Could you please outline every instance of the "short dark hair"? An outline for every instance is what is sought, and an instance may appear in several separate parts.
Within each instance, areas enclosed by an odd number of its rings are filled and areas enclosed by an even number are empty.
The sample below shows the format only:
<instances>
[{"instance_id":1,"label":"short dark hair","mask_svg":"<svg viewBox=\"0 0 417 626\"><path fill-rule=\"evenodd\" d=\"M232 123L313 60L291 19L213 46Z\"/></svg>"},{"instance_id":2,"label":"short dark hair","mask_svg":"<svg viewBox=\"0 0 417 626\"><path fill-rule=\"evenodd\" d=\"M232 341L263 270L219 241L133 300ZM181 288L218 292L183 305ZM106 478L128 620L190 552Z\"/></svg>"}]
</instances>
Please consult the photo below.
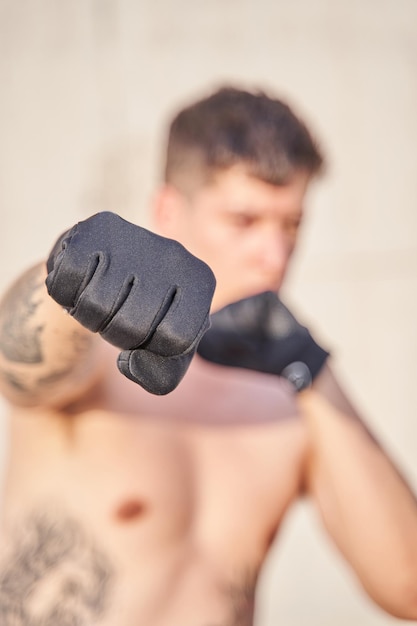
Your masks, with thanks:
<instances>
[{"instance_id":1,"label":"short dark hair","mask_svg":"<svg viewBox=\"0 0 417 626\"><path fill-rule=\"evenodd\" d=\"M211 180L215 174L240 163L251 176L275 185L286 185L297 171L306 170L312 177L322 169L324 160L317 144L304 123L285 102L271 97L262 91L251 92L231 87L225 87L184 108L174 117L169 128L165 170L165 181L175 186L182 192L186 193Z\"/></svg>"}]
</instances>

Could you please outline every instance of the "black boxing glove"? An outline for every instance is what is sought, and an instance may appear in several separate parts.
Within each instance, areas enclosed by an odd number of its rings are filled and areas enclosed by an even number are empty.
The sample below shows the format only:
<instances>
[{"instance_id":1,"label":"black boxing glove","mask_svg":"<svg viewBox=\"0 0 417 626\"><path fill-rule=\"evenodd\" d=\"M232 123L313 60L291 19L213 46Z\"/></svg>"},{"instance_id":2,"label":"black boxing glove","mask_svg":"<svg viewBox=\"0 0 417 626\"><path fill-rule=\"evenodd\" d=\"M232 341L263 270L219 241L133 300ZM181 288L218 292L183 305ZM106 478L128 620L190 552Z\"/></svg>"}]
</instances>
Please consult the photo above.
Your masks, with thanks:
<instances>
[{"instance_id":1,"label":"black boxing glove","mask_svg":"<svg viewBox=\"0 0 417 626\"><path fill-rule=\"evenodd\" d=\"M285 377L292 383L297 391L304 389L309 386L324 364L330 354L315 342L307 328L301 325L282 302L276 293L268 291L233 303L211 315L211 326L199 344L198 353L207 360L218 364L244 368Z\"/></svg>"},{"instance_id":2,"label":"black boxing glove","mask_svg":"<svg viewBox=\"0 0 417 626\"><path fill-rule=\"evenodd\" d=\"M99 333L104 339L122 350L118 358L118 368L125 376L144 387L149 392L160 395L168 393L176 387L185 373L195 353L199 341L209 326L209 312L215 285L214 275L207 265L192 255L178 242L164 238L133 224L110 212L102 212L78 223L58 239L48 259L46 284L49 295L66 309L79 322L91 331Z\"/></svg>"}]
</instances>

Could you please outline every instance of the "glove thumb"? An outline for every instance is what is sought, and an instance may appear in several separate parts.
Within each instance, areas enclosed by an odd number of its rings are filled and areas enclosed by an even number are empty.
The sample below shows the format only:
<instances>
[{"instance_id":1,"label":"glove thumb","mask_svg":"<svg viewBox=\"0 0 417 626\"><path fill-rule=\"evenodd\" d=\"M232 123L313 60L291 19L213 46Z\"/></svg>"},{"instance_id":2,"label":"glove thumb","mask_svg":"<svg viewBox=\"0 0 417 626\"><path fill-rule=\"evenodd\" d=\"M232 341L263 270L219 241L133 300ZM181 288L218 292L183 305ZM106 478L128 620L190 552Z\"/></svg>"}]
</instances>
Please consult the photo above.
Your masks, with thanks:
<instances>
[{"instance_id":1,"label":"glove thumb","mask_svg":"<svg viewBox=\"0 0 417 626\"><path fill-rule=\"evenodd\" d=\"M187 353L173 356L162 356L149 351L148 349L127 350L120 353L118 359L117 364L121 373L131 380L140 385L147 391L156 395L166 395L175 389L181 381L187 370L194 355L194 352Z\"/></svg>"}]
</instances>

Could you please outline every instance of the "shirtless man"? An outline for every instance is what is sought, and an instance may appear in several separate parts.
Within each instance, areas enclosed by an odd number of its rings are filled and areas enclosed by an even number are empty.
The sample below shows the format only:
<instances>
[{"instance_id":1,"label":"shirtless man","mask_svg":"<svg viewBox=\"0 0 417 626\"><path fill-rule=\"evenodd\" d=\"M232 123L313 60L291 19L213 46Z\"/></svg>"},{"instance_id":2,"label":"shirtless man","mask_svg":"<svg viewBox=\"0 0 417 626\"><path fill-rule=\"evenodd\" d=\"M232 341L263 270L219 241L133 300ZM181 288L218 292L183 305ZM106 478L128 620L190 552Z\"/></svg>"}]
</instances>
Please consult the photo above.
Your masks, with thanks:
<instances>
[{"instance_id":1,"label":"shirtless man","mask_svg":"<svg viewBox=\"0 0 417 626\"><path fill-rule=\"evenodd\" d=\"M160 235L178 241L213 269L217 282L212 305L213 323L200 344L202 356L192 357L204 330L213 287L210 270L182 248L157 237L108 213L90 217L60 238L46 261L27 271L5 294L0 311L0 368L2 392L10 405L10 444L1 515L0 623L5 626L252 626L256 583L269 547L289 506L300 496L310 494L320 510L325 527L370 597L389 613L407 619L417 619L417 505L409 487L353 409L332 372L328 355L277 300L272 306L287 331L280 333L275 319L257 337L252 319L264 292L278 292L296 242L309 183L321 168L322 158L307 129L285 104L263 95L225 88L179 113L170 129L165 180L154 199L154 225ZM314 382L298 393L281 371L294 361L305 361ZM241 332L244 346L236 351L220 316L226 305L243 299L244 308L232 309L232 338ZM275 354L290 339L288 362L276 364ZM139 317L125 292L127 284L131 289ZM262 353L271 357L266 368ZM243 370L238 355L246 357Z\"/></svg>"}]
</instances>

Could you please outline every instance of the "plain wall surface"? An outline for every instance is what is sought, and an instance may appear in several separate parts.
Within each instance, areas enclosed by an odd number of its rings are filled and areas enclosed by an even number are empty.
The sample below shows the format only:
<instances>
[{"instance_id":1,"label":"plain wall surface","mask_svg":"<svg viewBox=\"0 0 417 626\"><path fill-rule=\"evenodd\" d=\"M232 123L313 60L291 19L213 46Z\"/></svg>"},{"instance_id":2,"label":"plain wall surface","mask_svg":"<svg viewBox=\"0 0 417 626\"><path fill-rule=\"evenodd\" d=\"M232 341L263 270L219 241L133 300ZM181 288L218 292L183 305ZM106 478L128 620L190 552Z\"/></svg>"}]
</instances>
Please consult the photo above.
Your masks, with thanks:
<instances>
[{"instance_id":1,"label":"plain wall surface","mask_svg":"<svg viewBox=\"0 0 417 626\"><path fill-rule=\"evenodd\" d=\"M158 179L166 123L178 107L226 83L264 89L287 100L311 124L328 158L328 173L311 191L309 212L285 292L297 313L331 351L338 371L371 426L410 481L417 489L417 404L415 390L417 346L417 2L413 0L291 0L214 0L207 2L188 0L0 0L0 284L1 290L28 265L44 257L58 233L95 211L109 209L146 226L146 208ZM370 603L328 540L308 502L301 502L291 511L267 563L260 587L257 626L379 626L397 623ZM6 421L3 417L1 449L7 452Z\"/></svg>"}]
</instances>

